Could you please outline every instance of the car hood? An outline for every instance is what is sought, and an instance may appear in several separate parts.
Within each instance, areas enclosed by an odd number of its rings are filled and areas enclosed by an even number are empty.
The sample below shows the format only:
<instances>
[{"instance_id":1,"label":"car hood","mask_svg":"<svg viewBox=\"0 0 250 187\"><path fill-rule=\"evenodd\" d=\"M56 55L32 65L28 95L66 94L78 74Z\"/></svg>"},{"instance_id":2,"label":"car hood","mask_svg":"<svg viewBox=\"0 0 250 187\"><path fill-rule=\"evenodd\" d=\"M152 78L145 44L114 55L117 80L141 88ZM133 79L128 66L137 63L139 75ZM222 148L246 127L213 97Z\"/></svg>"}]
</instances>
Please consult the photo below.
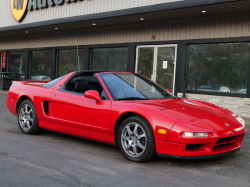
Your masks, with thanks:
<instances>
[{"instance_id":1,"label":"car hood","mask_svg":"<svg viewBox=\"0 0 250 187\"><path fill-rule=\"evenodd\" d=\"M202 128L208 128L216 130L223 131L231 129L237 129L243 126L232 116L232 112L226 109L214 104L208 102L196 100L182 99L166 99L164 100L158 100L140 101L141 104L155 108L160 110L171 117L181 122L188 123L192 123L196 126ZM227 126L226 123L230 125L231 126Z\"/></svg>"},{"instance_id":2,"label":"car hood","mask_svg":"<svg viewBox=\"0 0 250 187\"><path fill-rule=\"evenodd\" d=\"M186 115L191 116L195 118L202 119L214 118L225 117L230 114L231 114L231 112L223 108L211 103L203 101L184 99L167 99L163 100L157 100L151 101L153 100L139 102L142 104L156 108L160 110L173 110L179 113L182 113Z\"/></svg>"}]
</instances>

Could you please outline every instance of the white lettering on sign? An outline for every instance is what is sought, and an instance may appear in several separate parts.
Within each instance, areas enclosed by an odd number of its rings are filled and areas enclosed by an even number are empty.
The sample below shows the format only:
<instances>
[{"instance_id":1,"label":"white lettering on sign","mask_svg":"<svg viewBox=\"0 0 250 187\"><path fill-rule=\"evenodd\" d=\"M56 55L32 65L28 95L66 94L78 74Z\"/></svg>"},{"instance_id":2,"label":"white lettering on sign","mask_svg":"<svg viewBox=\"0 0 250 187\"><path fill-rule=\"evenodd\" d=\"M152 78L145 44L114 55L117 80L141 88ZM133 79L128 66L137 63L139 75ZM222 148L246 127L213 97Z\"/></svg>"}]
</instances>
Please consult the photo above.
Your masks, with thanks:
<instances>
[{"instance_id":1,"label":"white lettering on sign","mask_svg":"<svg viewBox=\"0 0 250 187\"><path fill-rule=\"evenodd\" d=\"M163 69L167 69L168 63L168 61L163 61Z\"/></svg>"},{"instance_id":2,"label":"white lettering on sign","mask_svg":"<svg viewBox=\"0 0 250 187\"><path fill-rule=\"evenodd\" d=\"M30 10L30 11L44 8L48 8L48 6L63 5L65 3L74 3L78 1L84 1L82 0L29 0L28 3L28 10ZM20 1L22 0L17 0Z\"/></svg>"}]
</instances>

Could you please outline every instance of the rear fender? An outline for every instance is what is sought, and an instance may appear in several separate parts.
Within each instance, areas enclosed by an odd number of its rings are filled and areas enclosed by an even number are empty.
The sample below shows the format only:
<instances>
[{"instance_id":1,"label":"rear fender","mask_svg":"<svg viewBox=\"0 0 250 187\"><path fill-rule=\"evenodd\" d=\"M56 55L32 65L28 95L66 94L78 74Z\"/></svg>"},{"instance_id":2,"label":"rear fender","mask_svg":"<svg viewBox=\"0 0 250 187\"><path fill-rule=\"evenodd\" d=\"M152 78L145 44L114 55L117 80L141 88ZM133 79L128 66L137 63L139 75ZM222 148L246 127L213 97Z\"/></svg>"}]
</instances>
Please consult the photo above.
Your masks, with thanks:
<instances>
[{"instance_id":1,"label":"rear fender","mask_svg":"<svg viewBox=\"0 0 250 187\"><path fill-rule=\"evenodd\" d=\"M27 94L21 94L23 95L19 95L15 103L15 108L17 113L18 111L18 109L21 103L25 100L30 99L34 104L34 100L33 96L31 96Z\"/></svg>"}]
</instances>

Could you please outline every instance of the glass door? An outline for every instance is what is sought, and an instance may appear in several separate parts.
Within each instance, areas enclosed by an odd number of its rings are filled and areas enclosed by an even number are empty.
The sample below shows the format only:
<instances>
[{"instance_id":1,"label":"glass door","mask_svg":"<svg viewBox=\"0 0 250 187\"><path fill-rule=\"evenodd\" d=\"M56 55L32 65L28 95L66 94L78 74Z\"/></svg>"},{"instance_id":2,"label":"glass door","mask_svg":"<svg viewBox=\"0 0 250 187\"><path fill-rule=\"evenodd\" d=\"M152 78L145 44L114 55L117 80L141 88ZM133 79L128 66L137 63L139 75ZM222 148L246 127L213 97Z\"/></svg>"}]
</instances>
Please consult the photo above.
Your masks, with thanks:
<instances>
[{"instance_id":1,"label":"glass door","mask_svg":"<svg viewBox=\"0 0 250 187\"><path fill-rule=\"evenodd\" d=\"M153 80L154 70L154 58L155 54L154 46L147 46L145 47L138 47L137 50L137 56L136 69L136 73L140 74L148 78Z\"/></svg>"},{"instance_id":2,"label":"glass door","mask_svg":"<svg viewBox=\"0 0 250 187\"><path fill-rule=\"evenodd\" d=\"M137 48L136 69L136 73L138 73L151 79L161 85L167 89L171 89L174 93L175 76L176 66L177 45L156 45L152 46L138 46Z\"/></svg>"}]
</instances>

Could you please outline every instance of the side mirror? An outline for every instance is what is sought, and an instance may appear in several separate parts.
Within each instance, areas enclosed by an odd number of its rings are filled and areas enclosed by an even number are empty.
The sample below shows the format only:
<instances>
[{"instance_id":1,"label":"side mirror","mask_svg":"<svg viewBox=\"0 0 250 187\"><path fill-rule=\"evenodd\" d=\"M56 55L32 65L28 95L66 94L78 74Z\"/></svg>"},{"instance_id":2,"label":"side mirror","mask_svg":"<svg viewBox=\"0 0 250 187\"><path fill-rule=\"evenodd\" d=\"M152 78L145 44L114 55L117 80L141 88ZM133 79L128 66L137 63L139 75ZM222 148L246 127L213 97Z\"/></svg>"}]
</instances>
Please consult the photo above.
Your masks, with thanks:
<instances>
[{"instance_id":1,"label":"side mirror","mask_svg":"<svg viewBox=\"0 0 250 187\"><path fill-rule=\"evenodd\" d=\"M88 90L90 91L86 91L84 97L85 95L85 98L93 99L96 100L96 103L102 103L102 100L98 91L94 90Z\"/></svg>"},{"instance_id":2,"label":"side mirror","mask_svg":"<svg viewBox=\"0 0 250 187\"><path fill-rule=\"evenodd\" d=\"M165 89L172 94L173 93L171 89Z\"/></svg>"}]
</instances>

